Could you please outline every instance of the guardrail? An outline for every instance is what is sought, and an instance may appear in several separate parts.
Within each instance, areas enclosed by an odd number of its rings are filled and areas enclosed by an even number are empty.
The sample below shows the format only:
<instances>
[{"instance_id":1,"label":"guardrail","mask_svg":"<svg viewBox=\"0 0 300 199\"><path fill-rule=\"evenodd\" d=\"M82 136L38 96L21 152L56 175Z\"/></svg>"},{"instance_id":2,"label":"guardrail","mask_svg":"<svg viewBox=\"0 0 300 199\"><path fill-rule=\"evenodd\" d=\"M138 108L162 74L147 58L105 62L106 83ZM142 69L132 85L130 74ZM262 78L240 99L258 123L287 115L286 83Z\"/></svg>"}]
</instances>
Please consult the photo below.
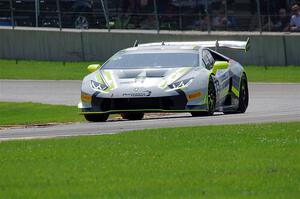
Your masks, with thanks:
<instances>
[{"instance_id":1,"label":"guardrail","mask_svg":"<svg viewBox=\"0 0 300 199\"><path fill-rule=\"evenodd\" d=\"M132 46L136 40L143 43L162 41L196 41L219 40L246 40L249 36L251 43L251 50L246 53L237 52L229 49L220 49L220 51L244 64L263 65L300 65L299 48L300 50L300 34L296 33L271 33L249 32L212 32L210 33L198 31L160 31L160 35L154 30L110 30L112 31L94 29L90 30L79 30L73 29L60 31L54 28L22 28L18 27L14 29L4 27L0 27L0 59L7 59L47 60L58 61L94 61L105 60L121 49Z\"/></svg>"}]
</instances>

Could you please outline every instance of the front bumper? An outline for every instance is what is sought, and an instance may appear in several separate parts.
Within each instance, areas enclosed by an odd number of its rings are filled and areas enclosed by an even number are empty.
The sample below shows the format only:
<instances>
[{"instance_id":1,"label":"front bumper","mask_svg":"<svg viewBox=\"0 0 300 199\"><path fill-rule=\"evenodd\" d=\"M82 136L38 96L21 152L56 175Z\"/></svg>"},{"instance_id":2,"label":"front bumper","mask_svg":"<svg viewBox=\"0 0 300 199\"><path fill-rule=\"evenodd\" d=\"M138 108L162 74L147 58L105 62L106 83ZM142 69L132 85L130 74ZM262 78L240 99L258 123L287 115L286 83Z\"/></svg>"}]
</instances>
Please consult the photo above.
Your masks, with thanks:
<instances>
[{"instance_id":1,"label":"front bumper","mask_svg":"<svg viewBox=\"0 0 300 199\"><path fill-rule=\"evenodd\" d=\"M81 108L82 113L90 113L101 112L118 113L128 111L138 111L149 112L164 111L168 111L185 110L187 105L187 99L184 93L182 92L177 95L173 96L161 97L154 97L132 98L102 98L94 96L91 101L91 108Z\"/></svg>"}]
</instances>

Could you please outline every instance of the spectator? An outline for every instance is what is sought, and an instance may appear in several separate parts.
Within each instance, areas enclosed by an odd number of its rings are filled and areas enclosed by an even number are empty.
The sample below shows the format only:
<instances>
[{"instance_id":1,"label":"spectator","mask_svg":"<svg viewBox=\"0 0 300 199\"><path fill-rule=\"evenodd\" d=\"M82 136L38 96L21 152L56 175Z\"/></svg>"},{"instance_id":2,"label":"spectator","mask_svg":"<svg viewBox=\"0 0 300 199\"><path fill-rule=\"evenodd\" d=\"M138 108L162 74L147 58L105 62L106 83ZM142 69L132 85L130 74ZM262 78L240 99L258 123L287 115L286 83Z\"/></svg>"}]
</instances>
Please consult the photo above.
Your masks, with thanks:
<instances>
[{"instance_id":1,"label":"spectator","mask_svg":"<svg viewBox=\"0 0 300 199\"><path fill-rule=\"evenodd\" d=\"M155 16L155 14L151 14L153 15L148 15L148 17L140 23L140 28L143 29L156 29L157 24Z\"/></svg>"},{"instance_id":2,"label":"spectator","mask_svg":"<svg viewBox=\"0 0 300 199\"><path fill-rule=\"evenodd\" d=\"M139 26L139 20L138 16L140 8L140 1L132 0L122 0L124 1L120 1L120 2L122 9L122 17L121 15L118 24L119 22L121 28L127 28L131 29L138 28Z\"/></svg>"},{"instance_id":3,"label":"spectator","mask_svg":"<svg viewBox=\"0 0 300 199\"><path fill-rule=\"evenodd\" d=\"M287 16L287 12L285 8L281 8L278 13L278 17L277 17L272 20L268 22L263 26L263 30L272 31L288 31L289 27L290 20L288 14Z\"/></svg>"},{"instance_id":4,"label":"spectator","mask_svg":"<svg viewBox=\"0 0 300 199\"><path fill-rule=\"evenodd\" d=\"M285 8L281 8L279 11L279 15L277 19L278 20L275 20L273 27L274 31L288 31L289 23L289 18L287 14L287 12Z\"/></svg>"},{"instance_id":5,"label":"spectator","mask_svg":"<svg viewBox=\"0 0 300 199\"><path fill-rule=\"evenodd\" d=\"M162 29L167 29L169 30L178 28L178 11L175 7L170 4L168 4L165 8L164 12L160 13L159 14L160 25Z\"/></svg>"},{"instance_id":6,"label":"spectator","mask_svg":"<svg viewBox=\"0 0 300 199\"><path fill-rule=\"evenodd\" d=\"M300 30L300 9L298 4L294 4L292 7L292 14L293 14L290 21L290 31L295 32L299 32Z\"/></svg>"},{"instance_id":7,"label":"spectator","mask_svg":"<svg viewBox=\"0 0 300 199\"><path fill-rule=\"evenodd\" d=\"M231 25L231 23L225 15L225 12L221 10L220 10L216 12L218 13L217 14L213 19L212 24L214 28L219 30L223 30L229 26Z\"/></svg>"}]
</instances>

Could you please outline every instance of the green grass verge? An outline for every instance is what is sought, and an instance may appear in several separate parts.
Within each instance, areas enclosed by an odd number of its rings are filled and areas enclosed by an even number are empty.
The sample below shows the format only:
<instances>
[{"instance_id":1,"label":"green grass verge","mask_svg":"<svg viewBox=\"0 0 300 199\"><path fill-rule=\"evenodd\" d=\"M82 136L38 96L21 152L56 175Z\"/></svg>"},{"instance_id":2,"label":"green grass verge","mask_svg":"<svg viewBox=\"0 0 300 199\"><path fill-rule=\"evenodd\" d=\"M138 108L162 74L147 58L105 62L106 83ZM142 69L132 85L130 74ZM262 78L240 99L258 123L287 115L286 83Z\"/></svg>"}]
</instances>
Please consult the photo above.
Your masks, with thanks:
<instances>
[{"instance_id":1,"label":"green grass verge","mask_svg":"<svg viewBox=\"0 0 300 199\"><path fill-rule=\"evenodd\" d=\"M250 82L273 82L294 83L300 83L300 66L290 66L286 67L282 66L277 66L269 67L271 66L266 67L258 66L248 66L244 68L247 73L248 77L248 78Z\"/></svg>"},{"instance_id":2,"label":"green grass verge","mask_svg":"<svg viewBox=\"0 0 300 199\"><path fill-rule=\"evenodd\" d=\"M58 62L36 61L18 61L16 64L16 60L0 60L0 79L21 79L44 80L81 80L88 72L86 68L89 64L96 63L94 62Z\"/></svg>"},{"instance_id":3,"label":"green grass verge","mask_svg":"<svg viewBox=\"0 0 300 199\"><path fill-rule=\"evenodd\" d=\"M59 62L33 61L18 61L18 63L14 60L0 60L0 79L22 79L45 80L80 80L88 73L86 69L89 64L98 62L65 62L67 63ZM283 67L269 67L249 66L244 68L248 74L248 78L250 82L296 82L300 83L300 67L295 66Z\"/></svg>"},{"instance_id":4,"label":"green grass verge","mask_svg":"<svg viewBox=\"0 0 300 199\"><path fill-rule=\"evenodd\" d=\"M296 123L285 123L250 125L238 125L178 128L138 131L114 135L93 136L42 140L18 141L0 142L0 198L41 198L45 199L52 198L194 198L278 198L298 198L300 194L300 122Z\"/></svg>"},{"instance_id":5,"label":"green grass verge","mask_svg":"<svg viewBox=\"0 0 300 199\"><path fill-rule=\"evenodd\" d=\"M71 106L55 105L51 105L35 103L24 103L4 102L0 102L0 125L16 125L37 124L54 123L75 122L84 121L83 116L79 115L77 107Z\"/></svg>"}]
</instances>

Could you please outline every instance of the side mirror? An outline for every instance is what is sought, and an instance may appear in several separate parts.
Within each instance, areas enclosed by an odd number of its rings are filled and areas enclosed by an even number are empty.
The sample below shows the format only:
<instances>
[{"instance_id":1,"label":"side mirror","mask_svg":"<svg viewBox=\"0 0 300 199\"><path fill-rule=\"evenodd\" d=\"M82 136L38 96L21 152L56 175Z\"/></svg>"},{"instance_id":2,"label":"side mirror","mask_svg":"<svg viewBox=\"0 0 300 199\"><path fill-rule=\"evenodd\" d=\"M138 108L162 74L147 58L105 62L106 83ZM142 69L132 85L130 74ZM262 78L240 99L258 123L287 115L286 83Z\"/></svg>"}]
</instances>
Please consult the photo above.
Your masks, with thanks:
<instances>
[{"instance_id":1,"label":"side mirror","mask_svg":"<svg viewBox=\"0 0 300 199\"><path fill-rule=\"evenodd\" d=\"M216 74L217 70L223 69L227 69L229 65L230 64L226 61L216 61L214 64L213 68L212 73Z\"/></svg>"},{"instance_id":2,"label":"side mirror","mask_svg":"<svg viewBox=\"0 0 300 199\"><path fill-rule=\"evenodd\" d=\"M100 64L91 64L93 65L89 65L87 68L87 70L91 73L95 71L101 67Z\"/></svg>"}]
</instances>

